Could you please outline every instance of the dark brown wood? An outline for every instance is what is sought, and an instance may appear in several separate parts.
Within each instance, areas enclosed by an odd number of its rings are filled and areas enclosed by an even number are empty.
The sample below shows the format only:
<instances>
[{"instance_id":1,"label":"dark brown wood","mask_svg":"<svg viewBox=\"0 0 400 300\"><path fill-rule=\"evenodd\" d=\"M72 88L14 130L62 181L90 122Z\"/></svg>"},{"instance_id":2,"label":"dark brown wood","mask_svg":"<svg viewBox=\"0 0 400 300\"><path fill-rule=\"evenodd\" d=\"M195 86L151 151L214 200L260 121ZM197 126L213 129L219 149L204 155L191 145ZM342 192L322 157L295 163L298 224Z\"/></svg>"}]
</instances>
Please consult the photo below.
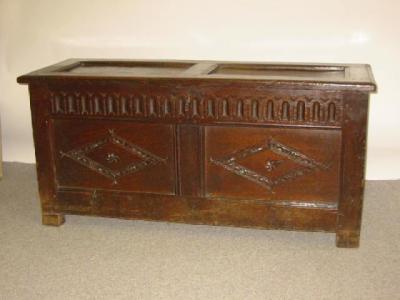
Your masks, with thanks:
<instances>
[{"instance_id":1,"label":"dark brown wood","mask_svg":"<svg viewBox=\"0 0 400 300\"><path fill-rule=\"evenodd\" d=\"M203 181L204 167L204 159L202 142L203 140L202 134L203 130L202 126L188 125L179 125L176 127L177 133L177 152L179 164L178 165L179 171L178 169L179 178L178 176L179 187L177 195L190 196L202 196L204 193Z\"/></svg>"},{"instance_id":2,"label":"dark brown wood","mask_svg":"<svg viewBox=\"0 0 400 300\"><path fill-rule=\"evenodd\" d=\"M53 158L49 132L50 121L49 114L49 106L46 97L48 93L45 85L31 84L29 86L32 121L35 150L37 175L40 199L41 203L42 215L53 215L58 213L58 208L57 199L55 198L56 190L56 186L54 170L54 162ZM43 216L43 223L45 223L46 218Z\"/></svg>"},{"instance_id":3,"label":"dark brown wood","mask_svg":"<svg viewBox=\"0 0 400 300\"><path fill-rule=\"evenodd\" d=\"M217 225L296 230L336 232L338 247L355 247L359 245L364 178L365 149L369 93L376 89L369 66L349 64L275 64L199 61L140 61L68 60L17 78L18 82L29 84L40 197L44 224L58 226L64 222L64 214L72 214Z\"/></svg>"},{"instance_id":4,"label":"dark brown wood","mask_svg":"<svg viewBox=\"0 0 400 300\"><path fill-rule=\"evenodd\" d=\"M64 222L65 224L65 218L64 214L47 214L43 213L42 216L42 224L44 225L57 226L61 226Z\"/></svg>"},{"instance_id":5,"label":"dark brown wood","mask_svg":"<svg viewBox=\"0 0 400 300\"><path fill-rule=\"evenodd\" d=\"M60 210L67 214L76 214L120 218L131 219L154 220L198 224L218 225L276 229L300 230L305 231L320 231L335 232L337 211L334 207L326 206L306 206L302 203L296 203L281 201L272 202L256 200L191 197L151 194L138 194L105 190L96 190L95 194L92 190L77 188L59 189L57 196L60 206Z\"/></svg>"},{"instance_id":6,"label":"dark brown wood","mask_svg":"<svg viewBox=\"0 0 400 300\"><path fill-rule=\"evenodd\" d=\"M340 151L341 145L340 130L303 129L235 127L227 126L209 126L206 131L206 184L208 197L217 197L274 200L301 202L307 201L312 202L325 203L333 206L337 204L339 196Z\"/></svg>"},{"instance_id":7,"label":"dark brown wood","mask_svg":"<svg viewBox=\"0 0 400 300\"><path fill-rule=\"evenodd\" d=\"M55 169L57 170L55 178L59 187L65 187L77 186L94 189L105 189L164 194L175 194L175 161L173 137L173 126L164 124L125 123L116 121L94 120L73 120L59 119L52 121L50 135L54 137L54 143ZM95 174L99 175L97 179L93 180Z\"/></svg>"},{"instance_id":8,"label":"dark brown wood","mask_svg":"<svg viewBox=\"0 0 400 300\"><path fill-rule=\"evenodd\" d=\"M364 187L365 180L364 177L366 149L367 125L368 107L368 94L352 93L346 93L344 99L344 105L345 109L342 133L343 137L342 150L342 188L339 206L336 234L336 243L338 247L358 247L360 238L361 222Z\"/></svg>"}]
</instances>

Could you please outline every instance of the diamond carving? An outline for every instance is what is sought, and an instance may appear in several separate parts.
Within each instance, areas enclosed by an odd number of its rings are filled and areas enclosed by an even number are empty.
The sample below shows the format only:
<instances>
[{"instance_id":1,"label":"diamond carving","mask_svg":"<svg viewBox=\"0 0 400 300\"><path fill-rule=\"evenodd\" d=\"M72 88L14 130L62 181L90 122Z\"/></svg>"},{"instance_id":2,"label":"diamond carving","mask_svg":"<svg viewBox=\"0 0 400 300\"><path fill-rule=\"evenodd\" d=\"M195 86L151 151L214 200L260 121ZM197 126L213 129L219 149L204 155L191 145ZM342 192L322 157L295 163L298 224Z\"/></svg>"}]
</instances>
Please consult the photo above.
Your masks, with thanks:
<instances>
[{"instance_id":1,"label":"diamond carving","mask_svg":"<svg viewBox=\"0 0 400 300\"><path fill-rule=\"evenodd\" d=\"M313 159L295 149L281 143L270 137L265 144L257 145L237 151L225 157L219 158L210 158L210 162L225 169L226 170L253 182L266 188L270 191L276 186L292 180L318 170L325 170L329 169L329 166ZM257 173L257 172L239 163L239 161L257 154L270 151L285 159L285 158L295 163L299 167L293 167L286 173L276 177L269 176ZM284 160L269 160L265 163L264 167L268 173L279 167Z\"/></svg>"},{"instance_id":2,"label":"diamond carving","mask_svg":"<svg viewBox=\"0 0 400 300\"><path fill-rule=\"evenodd\" d=\"M129 175L158 164L166 162L166 159L161 158L154 154L134 144L119 136L112 130L108 130L108 135L101 139L94 142L66 152L60 151L61 158L67 157L88 168L112 180L113 184L117 184L119 178ZM96 160L89 157L89 154L98 149L100 149L109 143L126 151L139 159L125 165L117 169L111 169L104 164ZM105 160L110 163L117 163L120 159L115 153L108 153Z\"/></svg>"}]
</instances>

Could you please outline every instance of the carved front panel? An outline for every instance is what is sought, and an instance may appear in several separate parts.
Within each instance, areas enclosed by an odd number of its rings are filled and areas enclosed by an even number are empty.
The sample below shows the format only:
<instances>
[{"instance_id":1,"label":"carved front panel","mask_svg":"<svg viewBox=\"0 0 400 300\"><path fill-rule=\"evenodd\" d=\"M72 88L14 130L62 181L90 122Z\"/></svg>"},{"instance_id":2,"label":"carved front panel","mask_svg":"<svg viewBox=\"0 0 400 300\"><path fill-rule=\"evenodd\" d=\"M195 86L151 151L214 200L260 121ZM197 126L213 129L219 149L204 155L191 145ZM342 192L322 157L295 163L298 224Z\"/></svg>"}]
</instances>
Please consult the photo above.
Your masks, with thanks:
<instances>
[{"instance_id":1,"label":"carved front panel","mask_svg":"<svg viewBox=\"0 0 400 300\"><path fill-rule=\"evenodd\" d=\"M53 120L54 152L56 167L56 178L58 186L67 187L78 187L96 189L105 189L168 194L174 194L175 178L175 168L173 134L173 125L144 124L132 122L128 123L124 122L91 120Z\"/></svg>"},{"instance_id":2,"label":"carved front panel","mask_svg":"<svg viewBox=\"0 0 400 300\"><path fill-rule=\"evenodd\" d=\"M256 128L220 126L222 127L207 127L205 135L206 159L206 196L211 197L295 201L314 201L333 204L337 202L339 194L339 180L341 133L337 130Z\"/></svg>"}]
</instances>

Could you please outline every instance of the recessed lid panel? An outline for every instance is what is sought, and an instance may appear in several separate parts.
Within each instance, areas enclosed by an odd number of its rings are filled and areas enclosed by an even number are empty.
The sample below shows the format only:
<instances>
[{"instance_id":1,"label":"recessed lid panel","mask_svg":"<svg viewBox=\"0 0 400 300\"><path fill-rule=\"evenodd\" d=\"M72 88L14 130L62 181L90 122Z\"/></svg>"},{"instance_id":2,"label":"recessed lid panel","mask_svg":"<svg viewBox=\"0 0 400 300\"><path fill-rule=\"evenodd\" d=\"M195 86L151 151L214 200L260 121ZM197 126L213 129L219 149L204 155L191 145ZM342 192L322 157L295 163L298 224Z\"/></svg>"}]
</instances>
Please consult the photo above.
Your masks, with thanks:
<instances>
[{"instance_id":1,"label":"recessed lid panel","mask_svg":"<svg viewBox=\"0 0 400 300\"><path fill-rule=\"evenodd\" d=\"M192 66L194 64L178 63L168 63L146 62L113 62L82 62L72 67L61 70L70 74L87 75L102 75L113 74L117 75L146 76L150 75L154 76L161 75L176 75L181 73Z\"/></svg>"},{"instance_id":2,"label":"recessed lid panel","mask_svg":"<svg viewBox=\"0 0 400 300\"><path fill-rule=\"evenodd\" d=\"M313 78L317 77L321 79L332 80L341 80L345 79L346 71L346 66L316 66L276 65L250 64L220 64L213 71L208 74L213 75L236 76L254 77L278 78L289 78L298 79Z\"/></svg>"}]
</instances>

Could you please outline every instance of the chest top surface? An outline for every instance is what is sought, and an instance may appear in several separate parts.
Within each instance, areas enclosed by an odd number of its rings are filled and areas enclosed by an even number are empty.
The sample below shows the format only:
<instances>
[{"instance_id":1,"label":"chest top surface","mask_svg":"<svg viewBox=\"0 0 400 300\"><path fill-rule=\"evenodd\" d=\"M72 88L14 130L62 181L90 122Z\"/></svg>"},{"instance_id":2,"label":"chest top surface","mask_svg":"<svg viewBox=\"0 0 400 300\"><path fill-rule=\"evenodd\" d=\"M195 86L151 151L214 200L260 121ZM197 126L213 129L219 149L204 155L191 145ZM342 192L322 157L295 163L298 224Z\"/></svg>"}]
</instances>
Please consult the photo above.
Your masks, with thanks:
<instances>
[{"instance_id":1,"label":"chest top surface","mask_svg":"<svg viewBox=\"0 0 400 300\"><path fill-rule=\"evenodd\" d=\"M305 63L272 63L205 61L186 61L164 60L155 61L145 60L112 60L90 59L69 59L64 61L24 75L18 78L18 83L28 83L49 81L88 80L141 80L150 81L161 80L187 82L203 82L217 84L222 82L226 83L241 84L251 83L274 87L317 89L348 90L357 90L371 92L376 91L376 85L369 65L363 64L327 64Z\"/></svg>"}]
</instances>

